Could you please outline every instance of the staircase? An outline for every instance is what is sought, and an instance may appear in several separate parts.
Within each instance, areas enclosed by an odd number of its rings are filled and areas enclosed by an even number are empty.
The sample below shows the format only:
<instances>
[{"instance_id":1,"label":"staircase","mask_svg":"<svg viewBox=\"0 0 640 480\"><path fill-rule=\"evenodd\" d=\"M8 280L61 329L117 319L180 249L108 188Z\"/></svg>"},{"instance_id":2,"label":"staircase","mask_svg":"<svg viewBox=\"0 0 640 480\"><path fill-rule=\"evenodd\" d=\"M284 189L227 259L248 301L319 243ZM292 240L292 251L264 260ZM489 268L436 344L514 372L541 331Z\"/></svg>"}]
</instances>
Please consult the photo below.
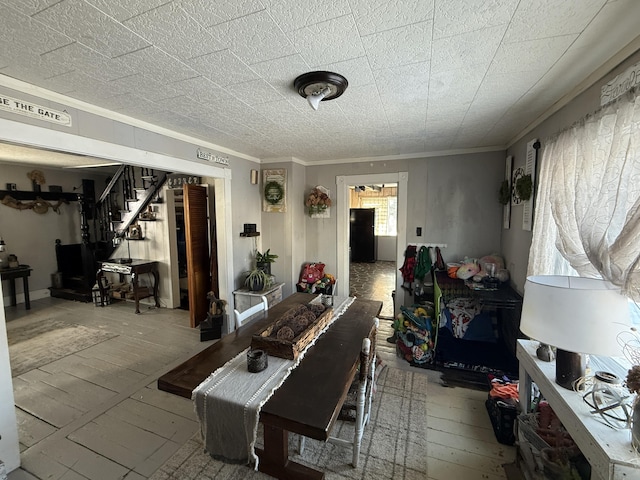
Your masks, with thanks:
<instances>
[{"instance_id":1,"label":"staircase","mask_svg":"<svg viewBox=\"0 0 640 480\"><path fill-rule=\"evenodd\" d=\"M78 196L80 207L82 240L80 244L63 245L56 241L56 253L61 284L50 288L52 297L88 302L92 301L91 291L96 279L99 262L107 260L111 257L121 239L128 237L130 227L144 212L150 203L162 201L159 194L167 178L168 173L151 169L121 165L97 200L83 194ZM93 234L94 242L90 240L91 234L89 220L93 220ZM92 189L93 181L89 180Z\"/></svg>"},{"instance_id":2,"label":"staircase","mask_svg":"<svg viewBox=\"0 0 640 480\"><path fill-rule=\"evenodd\" d=\"M159 193L166 180L168 173L144 168L122 165L111 180L96 203L96 207L100 232L97 237L112 244L111 254L119 240L127 237L129 228L145 210L149 204L160 199Z\"/></svg>"}]
</instances>

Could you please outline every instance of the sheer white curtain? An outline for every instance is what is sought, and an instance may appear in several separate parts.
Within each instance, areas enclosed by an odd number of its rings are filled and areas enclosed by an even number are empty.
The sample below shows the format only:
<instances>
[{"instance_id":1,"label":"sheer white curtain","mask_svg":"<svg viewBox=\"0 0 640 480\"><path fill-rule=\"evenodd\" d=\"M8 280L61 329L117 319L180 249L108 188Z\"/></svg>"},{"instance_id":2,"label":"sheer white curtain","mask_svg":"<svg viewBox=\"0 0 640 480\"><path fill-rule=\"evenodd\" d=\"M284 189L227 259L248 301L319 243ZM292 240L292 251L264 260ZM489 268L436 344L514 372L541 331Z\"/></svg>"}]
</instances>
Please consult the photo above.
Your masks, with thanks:
<instances>
[{"instance_id":1,"label":"sheer white curtain","mask_svg":"<svg viewBox=\"0 0 640 480\"><path fill-rule=\"evenodd\" d=\"M621 287L625 293L636 301L640 300L640 95L635 91L544 143L540 171L532 242L527 275L552 274L576 274L586 277L602 277Z\"/></svg>"}]
</instances>

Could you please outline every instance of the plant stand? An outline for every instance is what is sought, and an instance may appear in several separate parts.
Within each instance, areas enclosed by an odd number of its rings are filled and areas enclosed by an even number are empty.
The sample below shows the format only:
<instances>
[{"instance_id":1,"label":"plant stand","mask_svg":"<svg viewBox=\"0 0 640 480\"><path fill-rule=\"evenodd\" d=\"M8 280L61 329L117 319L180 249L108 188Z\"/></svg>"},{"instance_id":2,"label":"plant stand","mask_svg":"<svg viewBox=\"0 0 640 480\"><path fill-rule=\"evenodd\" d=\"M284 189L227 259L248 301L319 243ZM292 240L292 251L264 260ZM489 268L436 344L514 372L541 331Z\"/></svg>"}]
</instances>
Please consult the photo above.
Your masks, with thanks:
<instances>
[{"instance_id":1,"label":"plant stand","mask_svg":"<svg viewBox=\"0 0 640 480\"><path fill-rule=\"evenodd\" d=\"M222 327L224 320L224 314L216 315L212 315L208 312L206 320L202 321L199 326L200 330L200 341L207 341L221 338L222 334Z\"/></svg>"}]
</instances>

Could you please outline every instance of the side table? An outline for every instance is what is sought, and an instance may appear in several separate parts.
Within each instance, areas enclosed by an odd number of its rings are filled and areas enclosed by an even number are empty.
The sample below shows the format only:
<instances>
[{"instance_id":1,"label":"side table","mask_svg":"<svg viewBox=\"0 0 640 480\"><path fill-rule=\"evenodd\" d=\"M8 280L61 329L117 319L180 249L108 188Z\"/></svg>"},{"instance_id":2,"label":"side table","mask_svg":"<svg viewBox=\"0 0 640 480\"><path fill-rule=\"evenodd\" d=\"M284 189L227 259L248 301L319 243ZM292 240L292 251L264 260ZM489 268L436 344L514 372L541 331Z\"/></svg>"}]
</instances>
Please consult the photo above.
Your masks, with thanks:
<instances>
[{"instance_id":1,"label":"side table","mask_svg":"<svg viewBox=\"0 0 640 480\"><path fill-rule=\"evenodd\" d=\"M520 368L519 380L520 379L519 398L523 413L528 413L530 404L531 381L535 382L543 395L592 467L591 479L616 480L640 478L640 466L638 454L633 451L629 430L615 430L599 420L599 417L591 412L591 408L583 401L581 393L566 389L555 383L555 362L544 362L538 359L535 352L539 342L528 340L518 340L517 352Z\"/></svg>"},{"instance_id":2,"label":"side table","mask_svg":"<svg viewBox=\"0 0 640 480\"><path fill-rule=\"evenodd\" d=\"M279 283L261 291L252 291L245 288L234 291L234 298L235 308L240 312L244 311L260 302L261 297L266 297L269 308L282 301L282 289L285 283Z\"/></svg>"},{"instance_id":3,"label":"side table","mask_svg":"<svg viewBox=\"0 0 640 480\"><path fill-rule=\"evenodd\" d=\"M25 303L25 309L30 310L30 301L28 279L32 270L29 265L19 265L18 267L5 269L0 270L0 275L2 280L9 280L10 290L11 306L16 306L17 304L15 282L16 278L23 278L23 287Z\"/></svg>"},{"instance_id":4,"label":"side table","mask_svg":"<svg viewBox=\"0 0 640 480\"><path fill-rule=\"evenodd\" d=\"M105 296L109 294L104 287L101 280L105 272L117 273L121 275L131 275L135 304L135 313L140 314L139 305L140 296L139 287L139 275L145 273L152 273L154 280L152 294L154 298L156 307L160 307L158 296L159 281L158 262L138 259L132 259L128 262L121 259L113 259L108 261L102 262L100 268L97 273L96 277L99 288L103 307L105 303L104 300Z\"/></svg>"}]
</instances>

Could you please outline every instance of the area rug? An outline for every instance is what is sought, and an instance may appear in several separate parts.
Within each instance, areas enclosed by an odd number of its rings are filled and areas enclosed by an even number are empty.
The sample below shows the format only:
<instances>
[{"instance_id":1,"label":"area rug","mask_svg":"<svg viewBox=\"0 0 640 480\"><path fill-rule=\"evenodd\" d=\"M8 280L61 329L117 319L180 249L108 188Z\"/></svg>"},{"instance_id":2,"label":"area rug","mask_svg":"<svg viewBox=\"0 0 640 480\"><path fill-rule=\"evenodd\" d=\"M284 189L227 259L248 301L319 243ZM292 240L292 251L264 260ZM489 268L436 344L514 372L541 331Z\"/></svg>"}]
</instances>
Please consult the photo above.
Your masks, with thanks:
<instances>
[{"instance_id":1,"label":"area rug","mask_svg":"<svg viewBox=\"0 0 640 480\"><path fill-rule=\"evenodd\" d=\"M427 476L427 415L426 410L427 376L422 373L409 372L386 366L379 376L372 409L372 416L363 436L359 467L354 469L350 464L352 455L350 448L340 447L310 439L306 440L303 455L297 453L298 436L290 435L290 459L325 472L325 480L386 480L391 478L401 480L424 480ZM213 459L205 452L198 432L151 476L148 480L186 480L205 479L228 480L244 479L267 480L273 478L244 465L230 465ZM351 438L354 426L352 422L338 420L333 434L345 438ZM258 445L262 447L262 438L259 432Z\"/></svg>"},{"instance_id":2,"label":"area rug","mask_svg":"<svg viewBox=\"0 0 640 480\"><path fill-rule=\"evenodd\" d=\"M75 324L71 324L59 321L44 321L21 327L7 330L12 377L16 377L29 371L80 351L117 336L116 334L97 329Z\"/></svg>"}]
</instances>

